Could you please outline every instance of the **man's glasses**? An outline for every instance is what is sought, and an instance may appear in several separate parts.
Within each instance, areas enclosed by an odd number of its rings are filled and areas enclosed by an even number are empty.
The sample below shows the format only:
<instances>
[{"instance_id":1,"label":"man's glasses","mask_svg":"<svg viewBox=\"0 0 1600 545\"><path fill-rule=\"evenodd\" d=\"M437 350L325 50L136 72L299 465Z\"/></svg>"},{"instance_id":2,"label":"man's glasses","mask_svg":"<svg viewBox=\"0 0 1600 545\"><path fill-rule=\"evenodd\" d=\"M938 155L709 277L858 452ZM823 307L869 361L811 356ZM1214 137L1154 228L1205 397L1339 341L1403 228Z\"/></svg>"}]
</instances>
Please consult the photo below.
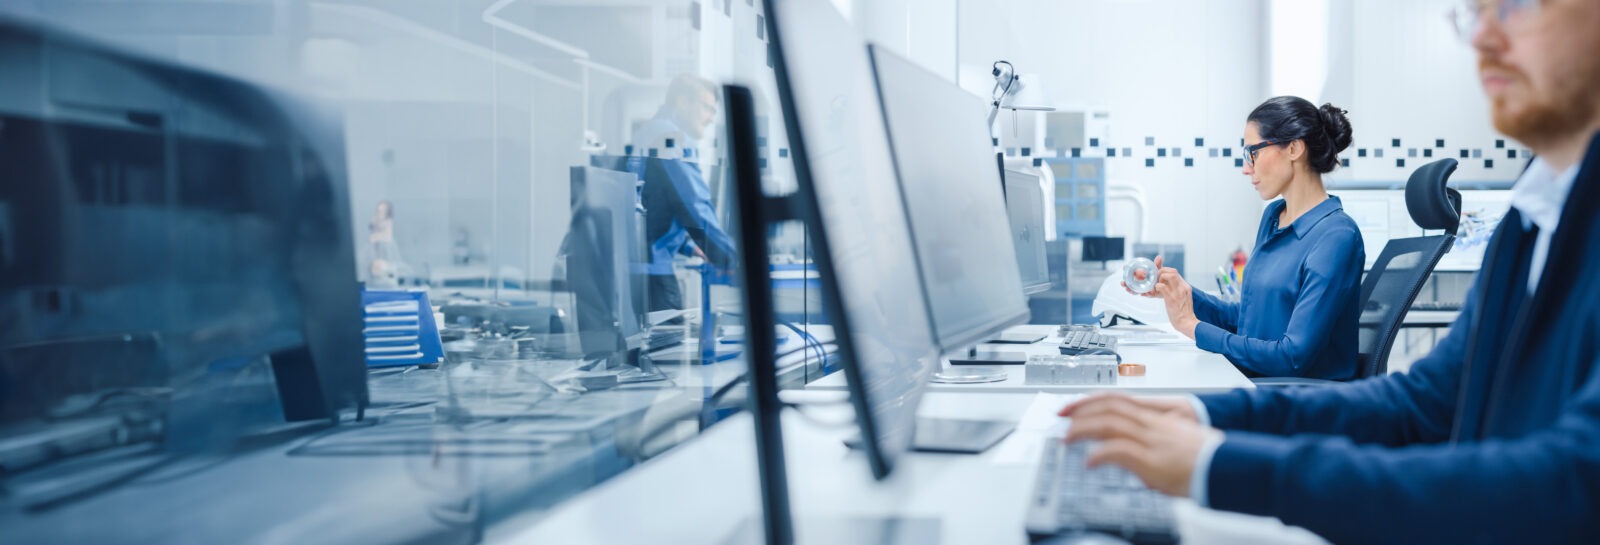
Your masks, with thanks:
<instances>
[{"instance_id":1,"label":"man's glasses","mask_svg":"<svg viewBox=\"0 0 1600 545\"><path fill-rule=\"evenodd\" d=\"M1481 27L1485 17L1493 17L1498 25L1503 26L1527 19L1537 13L1542 0L1465 0L1448 14L1451 23L1459 38L1468 44Z\"/></svg>"},{"instance_id":2,"label":"man's glasses","mask_svg":"<svg viewBox=\"0 0 1600 545\"><path fill-rule=\"evenodd\" d=\"M1253 145L1243 147L1243 151L1242 155L1246 165L1253 167L1256 157L1260 150L1274 145L1278 145L1278 142L1270 141L1263 141L1263 142Z\"/></svg>"}]
</instances>

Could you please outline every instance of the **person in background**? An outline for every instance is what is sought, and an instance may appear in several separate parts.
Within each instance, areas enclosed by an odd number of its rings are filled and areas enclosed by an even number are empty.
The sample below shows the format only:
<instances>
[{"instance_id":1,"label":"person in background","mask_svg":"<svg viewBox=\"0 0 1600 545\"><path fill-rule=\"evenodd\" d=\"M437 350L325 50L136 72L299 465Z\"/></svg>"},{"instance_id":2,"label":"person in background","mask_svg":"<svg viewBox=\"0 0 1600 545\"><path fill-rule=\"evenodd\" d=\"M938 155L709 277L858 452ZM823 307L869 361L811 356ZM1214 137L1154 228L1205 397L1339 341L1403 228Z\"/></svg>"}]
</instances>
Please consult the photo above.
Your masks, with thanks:
<instances>
[{"instance_id":1,"label":"person in background","mask_svg":"<svg viewBox=\"0 0 1600 545\"><path fill-rule=\"evenodd\" d=\"M369 225L369 244L371 255L369 266L369 282L376 287L392 287L398 284L398 280L403 264L394 235L394 223L392 202L383 199L376 206L373 220Z\"/></svg>"},{"instance_id":2,"label":"person in background","mask_svg":"<svg viewBox=\"0 0 1600 545\"><path fill-rule=\"evenodd\" d=\"M732 239L721 226L697 161L701 143L717 112L717 87L709 81L694 75L685 74L675 77L669 85L664 103L652 118L635 129L632 144L634 154L650 157L652 150L661 161L640 175L645 182L641 197L645 213L645 236L650 244L648 275L649 311L684 309L683 296L673 266L674 256L681 254L699 257L724 270L732 264L734 252Z\"/></svg>"},{"instance_id":3,"label":"person in background","mask_svg":"<svg viewBox=\"0 0 1600 545\"><path fill-rule=\"evenodd\" d=\"M1253 253L1238 302L1229 302L1191 288L1178 271L1156 261L1160 277L1155 289L1145 296L1163 298L1173 328L1196 341L1199 349L1222 354L1249 377L1303 377L1336 380L1356 378L1360 284L1365 259L1364 246L1358 226L1343 210L1340 200L1327 192L1321 177L1338 167L1338 154L1352 143L1352 129L1345 111L1327 103L1319 108L1300 97L1283 96L1269 99L1249 114L1244 130L1243 169L1261 199L1270 201L1260 221Z\"/></svg>"},{"instance_id":4,"label":"person in background","mask_svg":"<svg viewBox=\"0 0 1600 545\"><path fill-rule=\"evenodd\" d=\"M1218 509L1275 517L1339 543L1600 543L1600 409L1600 284L1590 280L1600 267L1600 41L1600 2L1589 0L1498 0L1467 3L1456 12L1457 29L1477 50L1479 81L1489 101L1493 126L1537 154L1511 190L1511 207L1491 238L1474 285L1447 336L1407 372L1326 388L1240 390L1185 399L1142 399L1104 394L1072 403L1060 412L1072 419L1067 441L1099 440L1089 464L1115 464L1131 470L1152 488Z\"/></svg>"}]
</instances>

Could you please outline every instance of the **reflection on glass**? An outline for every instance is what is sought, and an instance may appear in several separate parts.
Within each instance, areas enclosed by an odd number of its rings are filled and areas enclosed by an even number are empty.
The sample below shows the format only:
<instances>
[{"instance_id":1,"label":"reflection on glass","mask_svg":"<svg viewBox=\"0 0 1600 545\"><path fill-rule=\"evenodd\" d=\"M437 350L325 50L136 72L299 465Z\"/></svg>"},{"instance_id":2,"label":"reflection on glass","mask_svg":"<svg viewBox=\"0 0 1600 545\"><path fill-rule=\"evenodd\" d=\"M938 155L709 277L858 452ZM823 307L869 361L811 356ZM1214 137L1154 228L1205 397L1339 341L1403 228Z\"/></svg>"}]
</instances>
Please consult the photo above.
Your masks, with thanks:
<instances>
[{"instance_id":1,"label":"reflection on glass","mask_svg":"<svg viewBox=\"0 0 1600 545\"><path fill-rule=\"evenodd\" d=\"M758 7L738 1L687 19L676 2L649 0L631 5L531 2L440 3L435 0L222 2L207 0L128 0L93 4L19 0L0 4L0 70L41 75L0 84L0 301L29 315L0 313L0 523L7 543L239 542L266 536L297 543L471 543L509 519L525 521L693 437L743 408L743 366L736 331L718 325L717 314L740 305L727 279L736 253L717 202L719 85L733 81L770 88L772 76L755 24ZM361 352L360 290L427 290L446 356L424 365L369 367ZM280 92L332 113L314 137L291 136L300 109L272 106ZM93 37L100 54L81 55L18 38L40 29ZM9 100L21 95L68 118L54 125L17 115ZM344 331L345 357L307 356L330 331ZM131 58L194 72L195 77L167 77L122 65ZM208 77L230 82L231 92L192 102L173 98L206 93ZM323 389L298 386L333 360ZM275 367L291 359L311 367L293 375ZM38 259L40 248L65 250L61 260ZM632 382L650 366L663 380ZM58 178L65 183L43 190L32 181ZM782 119L770 118L768 132L782 134ZM768 169L781 186L792 174ZM56 326L58 337L29 336Z\"/></svg>"}]
</instances>

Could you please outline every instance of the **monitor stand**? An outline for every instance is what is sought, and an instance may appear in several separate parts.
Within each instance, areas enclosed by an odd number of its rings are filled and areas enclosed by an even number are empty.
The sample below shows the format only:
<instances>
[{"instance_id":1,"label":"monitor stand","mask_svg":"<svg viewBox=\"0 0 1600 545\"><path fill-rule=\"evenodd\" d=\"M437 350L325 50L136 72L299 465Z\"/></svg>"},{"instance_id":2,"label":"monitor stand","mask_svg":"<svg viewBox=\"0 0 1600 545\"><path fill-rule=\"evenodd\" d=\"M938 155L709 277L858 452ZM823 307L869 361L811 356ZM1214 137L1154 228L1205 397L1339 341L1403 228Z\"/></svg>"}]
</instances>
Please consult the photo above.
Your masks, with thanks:
<instances>
[{"instance_id":1,"label":"monitor stand","mask_svg":"<svg viewBox=\"0 0 1600 545\"><path fill-rule=\"evenodd\" d=\"M594 367L599 367L588 375L590 379L598 378L604 382L606 374L615 377L615 385L666 381L670 378L657 367L651 358L640 349L635 348L614 354L609 358L596 360ZM617 360L622 360L628 363L621 363Z\"/></svg>"},{"instance_id":2,"label":"monitor stand","mask_svg":"<svg viewBox=\"0 0 1600 545\"><path fill-rule=\"evenodd\" d=\"M950 365L1022 365L1026 363L1028 356L1027 352L1011 351L981 350L975 347L968 350L964 356L953 356L949 358Z\"/></svg>"},{"instance_id":3,"label":"monitor stand","mask_svg":"<svg viewBox=\"0 0 1600 545\"><path fill-rule=\"evenodd\" d=\"M1009 375L1004 369L995 367L969 365L947 367L929 377L930 382L941 384L972 384L998 382L1006 381Z\"/></svg>"},{"instance_id":4,"label":"monitor stand","mask_svg":"<svg viewBox=\"0 0 1600 545\"><path fill-rule=\"evenodd\" d=\"M980 454L1010 435L1017 428L1017 421L919 417L916 420L912 447L915 451L964 454ZM851 449L858 449L862 447L859 435L845 440L845 444Z\"/></svg>"},{"instance_id":5,"label":"monitor stand","mask_svg":"<svg viewBox=\"0 0 1600 545\"><path fill-rule=\"evenodd\" d=\"M657 368L650 356L641 349L636 348L628 351L629 359L635 365L625 366L617 370L618 384L628 384L667 381L669 377Z\"/></svg>"},{"instance_id":6,"label":"monitor stand","mask_svg":"<svg viewBox=\"0 0 1600 545\"><path fill-rule=\"evenodd\" d=\"M1004 332L992 338L985 341L986 343L1001 344L1032 344L1043 340L1048 337L1048 334L1031 333L1019 331L1013 331L1009 332Z\"/></svg>"},{"instance_id":7,"label":"monitor stand","mask_svg":"<svg viewBox=\"0 0 1600 545\"><path fill-rule=\"evenodd\" d=\"M795 543L802 545L816 544L867 545L920 545L941 542L941 523L939 519L920 517L872 517L839 515L834 516L800 517L795 525ZM727 541L726 545L753 545L766 543L761 517L746 517Z\"/></svg>"}]
</instances>

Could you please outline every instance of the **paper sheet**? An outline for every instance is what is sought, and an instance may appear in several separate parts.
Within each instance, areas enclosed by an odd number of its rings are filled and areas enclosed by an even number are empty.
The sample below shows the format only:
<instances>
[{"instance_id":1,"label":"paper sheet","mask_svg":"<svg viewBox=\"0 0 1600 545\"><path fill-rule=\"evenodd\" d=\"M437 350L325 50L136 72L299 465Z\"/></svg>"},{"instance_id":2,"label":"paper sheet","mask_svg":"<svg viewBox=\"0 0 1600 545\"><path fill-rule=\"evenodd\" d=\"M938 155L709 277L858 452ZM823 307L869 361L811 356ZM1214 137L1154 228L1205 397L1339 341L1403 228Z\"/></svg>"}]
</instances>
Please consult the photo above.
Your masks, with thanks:
<instances>
[{"instance_id":1,"label":"paper sheet","mask_svg":"<svg viewBox=\"0 0 1600 545\"><path fill-rule=\"evenodd\" d=\"M1059 394L1041 393L1036 395L1019 422L1017 431L996 447L995 463L1001 465L1037 465L1045 440L1057 440L1065 436L1068 420L1056 416L1057 412L1068 403L1082 396L1077 394Z\"/></svg>"}]
</instances>

